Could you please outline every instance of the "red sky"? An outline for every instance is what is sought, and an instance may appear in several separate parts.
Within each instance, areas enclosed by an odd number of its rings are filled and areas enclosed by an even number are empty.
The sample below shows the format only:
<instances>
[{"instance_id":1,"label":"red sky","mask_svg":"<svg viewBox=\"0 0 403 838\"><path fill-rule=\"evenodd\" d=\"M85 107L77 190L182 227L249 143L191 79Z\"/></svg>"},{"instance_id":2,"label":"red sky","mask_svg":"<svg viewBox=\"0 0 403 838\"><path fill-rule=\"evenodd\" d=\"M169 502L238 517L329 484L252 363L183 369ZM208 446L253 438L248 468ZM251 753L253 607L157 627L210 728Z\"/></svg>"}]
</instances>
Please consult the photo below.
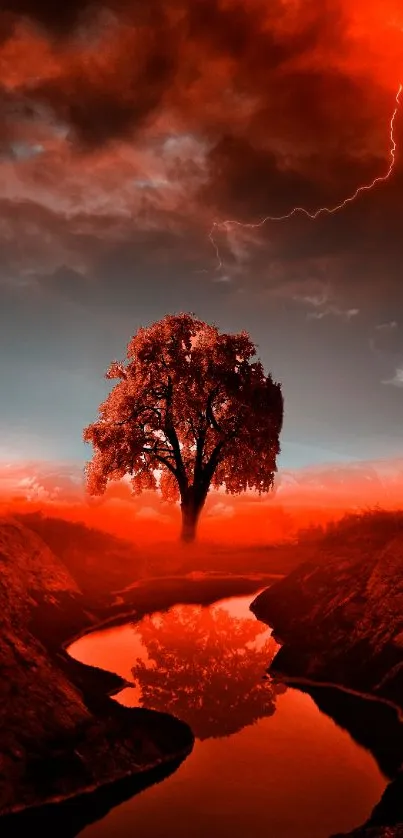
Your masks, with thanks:
<instances>
[{"instance_id":1,"label":"red sky","mask_svg":"<svg viewBox=\"0 0 403 838\"><path fill-rule=\"evenodd\" d=\"M399 83L403 80L403 9L400 0L272 0L163 0L112 0L56 4L48 0L4 0L0 14L0 323L2 392L0 456L6 460L88 458L81 442L81 429L93 420L106 388L101 375L114 357L121 357L135 329L173 311L190 311L228 331L248 329L267 368L283 383L286 409L281 462L284 467L395 457L402 452L403 345L402 312L402 118L400 110L395 121L396 163L391 178L337 215L311 221L301 217L255 230L237 228L217 235L223 266L219 272L208 235L213 221L234 218L249 222L302 205L312 211L323 205L332 206L387 170L390 159L389 125Z\"/></svg>"},{"instance_id":2,"label":"red sky","mask_svg":"<svg viewBox=\"0 0 403 838\"><path fill-rule=\"evenodd\" d=\"M347 511L355 511L379 505L384 508L394 508L401 503L401 487L403 468L403 459L351 465L334 465L280 472L276 479L276 493L260 498L253 492L233 497L221 492L211 492L200 523L200 540L204 542L263 544L292 537L299 528L315 523L322 523L339 517ZM180 526L180 513L177 504L163 503L157 493L147 492L139 497L132 497L128 483L111 483L104 497L90 498L84 494L81 464L29 462L3 464L0 471L0 511L5 513L40 511L47 515L80 521L139 542L177 540Z\"/></svg>"}]
</instances>

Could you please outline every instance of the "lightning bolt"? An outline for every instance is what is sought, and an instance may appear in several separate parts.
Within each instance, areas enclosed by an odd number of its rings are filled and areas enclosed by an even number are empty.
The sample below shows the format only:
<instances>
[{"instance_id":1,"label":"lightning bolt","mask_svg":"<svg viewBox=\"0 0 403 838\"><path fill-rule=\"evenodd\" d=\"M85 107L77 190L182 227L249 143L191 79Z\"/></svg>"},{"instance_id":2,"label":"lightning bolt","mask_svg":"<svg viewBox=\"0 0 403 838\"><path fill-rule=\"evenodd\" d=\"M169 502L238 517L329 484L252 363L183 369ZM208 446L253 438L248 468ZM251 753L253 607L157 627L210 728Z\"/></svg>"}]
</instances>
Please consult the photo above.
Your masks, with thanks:
<instances>
[{"instance_id":1,"label":"lightning bolt","mask_svg":"<svg viewBox=\"0 0 403 838\"><path fill-rule=\"evenodd\" d=\"M403 85L400 84L395 97L395 107L390 120L390 160L388 168L385 174L375 177L370 183L359 186L352 195L348 196L338 204L331 207L321 207L312 213L305 208L298 206L293 208L290 212L279 216L266 216L258 222L245 223L237 220L214 221L210 231L208 237L215 252L217 261L216 271L222 270L223 265L219 248L214 236L215 230L223 230L227 231L233 227L241 227L244 229L255 229L263 227L268 222L280 222L285 221L298 214L304 215L311 220L315 220L321 215L325 214L330 215L337 213L349 204L353 202L363 193L371 190L379 184L387 181L390 177L393 171L396 160L396 150L397 146L394 135L395 120L400 106L400 97L403 89Z\"/></svg>"}]
</instances>

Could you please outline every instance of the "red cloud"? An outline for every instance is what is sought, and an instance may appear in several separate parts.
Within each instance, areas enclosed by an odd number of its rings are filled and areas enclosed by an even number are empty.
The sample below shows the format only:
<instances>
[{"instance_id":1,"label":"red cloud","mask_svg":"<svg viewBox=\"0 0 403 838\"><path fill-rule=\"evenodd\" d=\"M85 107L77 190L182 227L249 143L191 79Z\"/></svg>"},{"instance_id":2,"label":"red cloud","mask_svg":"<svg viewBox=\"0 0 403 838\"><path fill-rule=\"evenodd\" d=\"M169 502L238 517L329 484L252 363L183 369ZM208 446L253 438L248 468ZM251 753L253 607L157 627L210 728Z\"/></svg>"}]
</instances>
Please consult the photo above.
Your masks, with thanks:
<instances>
[{"instance_id":1,"label":"red cloud","mask_svg":"<svg viewBox=\"0 0 403 838\"><path fill-rule=\"evenodd\" d=\"M3 117L0 132L0 236L4 245L3 259L8 272L53 270L64 263L82 272L94 270L108 248L135 240L138 252L145 243L149 258L166 261L166 251L178 241L186 262L209 259L208 231L214 218L237 217L247 221L288 211L298 202L310 209L335 203L386 169L389 151L388 127L395 93L403 72L403 13L400 0L358 0L276 2L228 0L160 0L67 4L63 12L48 0L18 0L1 5L0 102ZM268 265L267 253L253 248L251 238L238 236L226 256L233 265L249 263L251 277L271 285L277 259L285 273L312 279L312 264L325 256L331 264L335 246L322 222L309 228L292 223L293 247L289 247L290 226L277 226ZM330 281L345 283L356 267L351 262L351 222L355 208L350 208L349 222L333 219L333 231L342 229L343 270L329 271ZM376 222L380 243L386 236L368 198L365 211L360 207L364 235L371 235ZM394 181L378 200L397 213L401 212L398 170ZM370 285L380 269L378 257L361 266ZM147 248L148 237L163 230L169 244ZM274 234L267 229L260 233L264 242ZM390 217L381 211L386 227L390 229ZM14 201L19 212L14 216L10 206ZM388 250L391 266L396 257Z\"/></svg>"},{"instance_id":2,"label":"red cloud","mask_svg":"<svg viewBox=\"0 0 403 838\"><path fill-rule=\"evenodd\" d=\"M347 510L370 507L378 504L385 508L393 508L399 505L403 460L340 464L278 473L277 492L273 497L260 497L252 492L230 499L222 492L212 492L207 502L206 515L201 524L200 540L245 544L251 543L262 544L293 538L299 528L328 521L339 517ZM0 505L3 512L42 510L46 515L83 522L139 542L156 542L176 539L178 528L179 510L176 504L163 503L157 493L147 492L136 498L131 495L129 483L122 481L110 484L104 498L92 499L85 496L82 464L50 463L4 463L0 470Z\"/></svg>"}]
</instances>

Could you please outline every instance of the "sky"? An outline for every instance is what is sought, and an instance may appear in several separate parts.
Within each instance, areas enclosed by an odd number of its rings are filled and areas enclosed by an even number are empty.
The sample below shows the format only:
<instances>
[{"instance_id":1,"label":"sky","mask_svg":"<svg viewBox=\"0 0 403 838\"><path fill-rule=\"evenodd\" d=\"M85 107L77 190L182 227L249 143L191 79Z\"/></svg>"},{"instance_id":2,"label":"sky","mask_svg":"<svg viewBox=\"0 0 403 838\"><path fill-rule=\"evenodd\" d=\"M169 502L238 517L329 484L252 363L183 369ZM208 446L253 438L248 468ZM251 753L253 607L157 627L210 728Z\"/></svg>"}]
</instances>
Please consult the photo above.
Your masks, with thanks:
<instances>
[{"instance_id":1,"label":"sky","mask_svg":"<svg viewBox=\"0 0 403 838\"><path fill-rule=\"evenodd\" d=\"M248 330L266 368L284 386L285 414L280 465L288 469L340 461L386 459L403 455L403 201L403 101L390 128L403 71L403 11L401 0L271 0L106 0L102 3L79 0L56 4L49 0L2 0L0 15L0 375L1 379L0 460L89 460L92 451L82 443L82 428L96 419L98 406L112 385L102 378L111 360L124 358L129 339L139 328L173 312L190 311L225 331ZM384 178L338 212L311 219L302 214L252 227L222 223L229 219L252 224L300 206L313 213L321 207L334 207L376 178Z\"/></svg>"}]
</instances>

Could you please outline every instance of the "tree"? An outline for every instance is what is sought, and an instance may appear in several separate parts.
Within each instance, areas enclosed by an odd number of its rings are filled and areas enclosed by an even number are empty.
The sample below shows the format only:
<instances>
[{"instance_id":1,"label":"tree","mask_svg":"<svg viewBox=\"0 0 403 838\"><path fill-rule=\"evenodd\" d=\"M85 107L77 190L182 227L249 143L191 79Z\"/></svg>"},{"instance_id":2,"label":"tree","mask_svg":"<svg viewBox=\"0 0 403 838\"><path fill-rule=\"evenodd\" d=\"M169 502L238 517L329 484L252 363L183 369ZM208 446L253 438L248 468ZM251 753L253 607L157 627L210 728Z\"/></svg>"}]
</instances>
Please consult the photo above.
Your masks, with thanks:
<instances>
[{"instance_id":1,"label":"tree","mask_svg":"<svg viewBox=\"0 0 403 838\"><path fill-rule=\"evenodd\" d=\"M132 626L140 635L143 647L147 652L147 659L138 658L132 669L133 680L140 689L140 704L147 708L170 713L187 722L198 739L228 736L274 713L276 695L282 690L265 674L278 648L267 627L254 618L234 617L221 607L213 606L207 608L189 605L177 605L166 612L148 615Z\"/></svg>"},{"instance_id":2,"label":"tree","mask_svg":"<svg viewBox=\"0 0 403 838\"><path fill-rule=\"evenodd\" d=\"M272 489L283 417L283 401L280 384L274 382L270 374L266 376L260 361L255 359L256 350L247 333L224 334L190 314L167 315L146 329L141 327L128 344L126 360L112 362L105 377L119 380L99 409L99 419L84 430L83 441L92 443L95 450L92 461L86 465L87 489L91 495L104 494L108 480L117 480L129 473L135 495L147 489L159 488L165 500L180 500L182 515L182 540L194 541L198 520L210 487L224 486L228 493L237 494L250 488L262 493Z\"/></svg>"}]
</instances>

